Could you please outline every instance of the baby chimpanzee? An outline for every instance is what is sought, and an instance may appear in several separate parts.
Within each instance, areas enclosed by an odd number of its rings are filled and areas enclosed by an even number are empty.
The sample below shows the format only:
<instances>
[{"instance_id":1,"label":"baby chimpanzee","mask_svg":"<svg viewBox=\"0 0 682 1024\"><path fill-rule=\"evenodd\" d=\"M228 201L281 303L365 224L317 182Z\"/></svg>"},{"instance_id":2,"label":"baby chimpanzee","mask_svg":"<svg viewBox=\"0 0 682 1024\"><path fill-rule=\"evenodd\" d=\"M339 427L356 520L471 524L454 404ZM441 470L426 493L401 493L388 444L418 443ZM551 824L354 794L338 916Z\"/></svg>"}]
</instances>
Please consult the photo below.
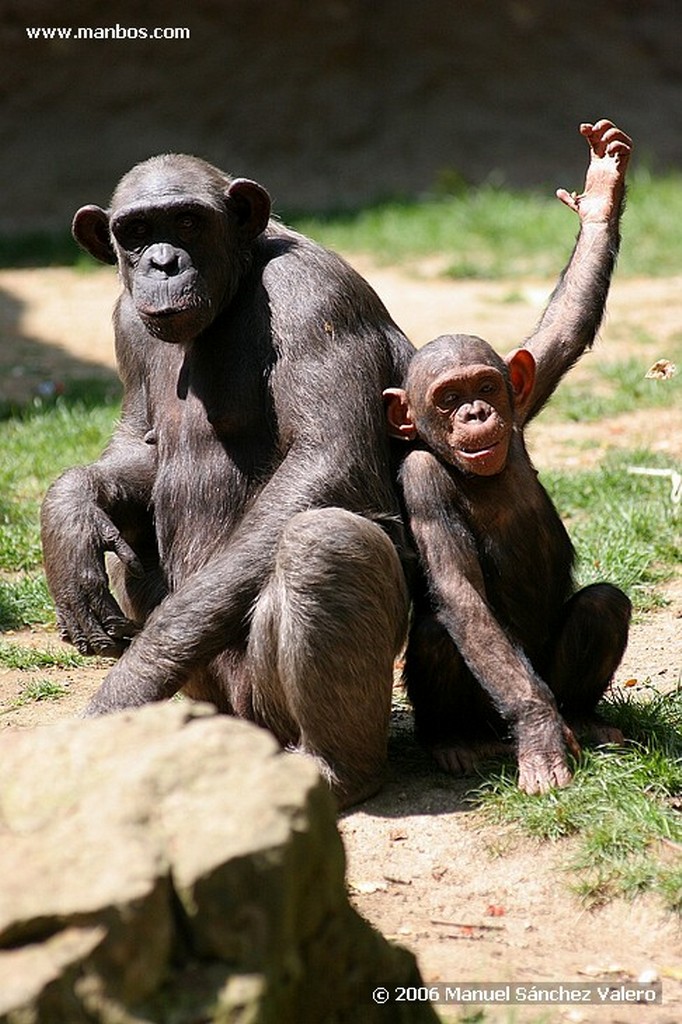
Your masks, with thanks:
<instances>
[{"instance_id":1,"label":"baby chimpanzee","mask_svg":"<svg viewBox=\"0 0 682 1024\"><path fill-rule=\"evenodd\" d=\"M565 749L580 751L567 723L592 726L592 735L601 740L620 738L618 732L597 724L594 708L608 685L626 647L631 607L627 596L611 584L599 583L574 592L572 574L574 554L570 539L531 462L524 443L524 424L537 407L535 361L531 352L521 347L502 360L486 342L469 335L440 336L414 355L403 387L384 391L390 433L413 443L401 467L400 478L408 519L423 571L424 587L418 588L405 668L405 678L419 736L428 744L441 768L457 773L469 771L477 759L505 745L499 741L511 725L517 749L520 788L531 794L567 784L571 778Z\"/></svg>"}]
</instances>

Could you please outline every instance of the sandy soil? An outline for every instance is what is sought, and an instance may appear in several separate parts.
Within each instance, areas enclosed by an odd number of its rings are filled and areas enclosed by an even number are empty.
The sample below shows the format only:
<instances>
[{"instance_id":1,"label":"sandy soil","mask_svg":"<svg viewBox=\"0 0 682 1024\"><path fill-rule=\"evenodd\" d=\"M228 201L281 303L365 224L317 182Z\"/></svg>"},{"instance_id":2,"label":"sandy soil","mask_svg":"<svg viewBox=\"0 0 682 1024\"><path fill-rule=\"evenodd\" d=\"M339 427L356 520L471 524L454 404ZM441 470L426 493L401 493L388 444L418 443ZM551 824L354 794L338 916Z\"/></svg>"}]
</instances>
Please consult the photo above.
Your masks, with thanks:
<instances>
[{"instance_id":1,"label":"sandy soil","mask_svg":"<svg viewBox=\"0 0 682 1024\"><path fill-rule=\"evenodd\" d=\"M390 779L382 794L342 818L340 825L347 852L349 888L358 910L382 931L415 951L426 982L554 982L637 979L647 972L663 980L663 1006L497 1008L487 1011L485 1021L518 1021L677 1024L682 1018L682 934L679 921L665 914L655 899L619 902L588 912L571 892L566 868L573 844L539 845L486 822L468 798L472 780L458 781L437 772L410 736L408 711L397 706L391 745ZM110 313L117 290L115 275L109 269L87 273L55 269L0 272L0 380L4 398L16 400L56 388L74 377L113 380ZM552 286L546 282L444 283L423 267L409 275L355 261L378 290L397 321L418 344L451 329L481 334L505 352L531 332ZM616 282L596 355L588 355L571 374L588 380L592 360L618 360L635 353L645 370L656 358L667 356L682 335L682 278ZM539 467L595 466L610 449L644 447L665 453L674 465L682 466L682 407L654 416L645 409L596 424L553 425L539 421L531 434L532 453ZM94 662L92 669L31 672L0 671L0 729L45 725L78 712L106 670L106 662ZM634 624L630 646L615 680L672 688L682 673L682 575L663 589L669 605ZM22 689L32 677L57 678L68 691L60 700L17 704ZM8 638L23 643L60 645L54 634L26 631ZM669 484L661 483L661 501L669 500ZM465 1010L440 1008L454 1020Z\"/></svg>"}]
</instances>

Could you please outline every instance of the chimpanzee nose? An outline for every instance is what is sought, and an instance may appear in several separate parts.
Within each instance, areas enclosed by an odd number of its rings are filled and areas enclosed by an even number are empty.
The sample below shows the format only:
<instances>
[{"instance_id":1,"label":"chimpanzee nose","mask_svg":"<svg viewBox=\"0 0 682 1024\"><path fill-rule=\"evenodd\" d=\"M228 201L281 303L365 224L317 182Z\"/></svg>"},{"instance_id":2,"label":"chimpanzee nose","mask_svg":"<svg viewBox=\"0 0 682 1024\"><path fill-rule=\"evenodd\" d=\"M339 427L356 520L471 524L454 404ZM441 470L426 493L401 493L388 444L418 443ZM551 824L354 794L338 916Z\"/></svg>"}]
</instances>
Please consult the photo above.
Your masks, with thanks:
<instances>
[{"instance_id":1,"label":"chimpanzee nose","mask_svg":"<svg viewBox=\"0 0 682 1024\"><path fill-rule=\"evenodd\" d=\"M490 413L490 409L487 403L483 402L477 400L467 405L464 411L464 417L467 422L474 422L472 421L485 422L488 418Z\"/></svg>"},{"instance_id":2,"label":"chimpanzee nose","mask_svg":"<svg viewBox=\"0 0 682 1024\"><path fill-rule=\"evenodd\" d=\"M169 272L177 267L177 253L173 246L167 243L158 243L150 254L150 263L155 268Z\"/></svg>"}]
</instances>

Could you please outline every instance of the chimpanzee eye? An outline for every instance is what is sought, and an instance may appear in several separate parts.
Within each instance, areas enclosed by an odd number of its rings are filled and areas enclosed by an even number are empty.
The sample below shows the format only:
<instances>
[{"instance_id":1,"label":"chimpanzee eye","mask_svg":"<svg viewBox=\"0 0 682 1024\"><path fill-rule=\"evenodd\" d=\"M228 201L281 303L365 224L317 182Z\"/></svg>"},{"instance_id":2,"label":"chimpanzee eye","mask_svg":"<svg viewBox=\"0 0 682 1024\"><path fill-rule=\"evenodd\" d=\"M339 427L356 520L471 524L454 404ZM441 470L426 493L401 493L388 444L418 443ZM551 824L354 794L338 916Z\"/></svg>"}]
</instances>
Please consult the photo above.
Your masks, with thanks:
<instances>
[{"instance_id":1,"label":"chimpanzee eye","mask_svg":"<svg viewBox=\"0 0 682 1024\"><path fill-rule=\"evenodd\" d=\"M477 389L479 395L484 396L492 396L498 394L502 384L502 380L501 376L497 377L489 377L482 378Z\"/></svg>"},{"instance_id":2,"label":"chimpanzee eye","mask_svg":"<svg viewBox=\"0 0 682 1024\"><path fill-rule=\"evenodd\" d=\"M127 238L137 242L144 240L149 235L149 225L147 221L141 218L139 218L126 223L124 231Z\"/></svg>"},{"instance_id":3,"label":"chimpanzee eye","mask_svg":"<svg viewBox=\"0 0 682 1024\"><path fill-rule=\"evenodd\" d=\"M453 390L449 389L438 394L436 402L438 408L444 411L448 412L457 406L459 399L458 393Z\"/></svg>"},{"instance_id":4,"label":"chimpanzee eye","mask_svg":"<svg viewBox=\"0 0 682 1024\"><path fill-rule=\"evenodd\" d=\"M179 215L176 219L176 228L183 233L192 232L196 230L199 226L199 218L194 214L186 213Z\"/></svg>"}]
</instances>

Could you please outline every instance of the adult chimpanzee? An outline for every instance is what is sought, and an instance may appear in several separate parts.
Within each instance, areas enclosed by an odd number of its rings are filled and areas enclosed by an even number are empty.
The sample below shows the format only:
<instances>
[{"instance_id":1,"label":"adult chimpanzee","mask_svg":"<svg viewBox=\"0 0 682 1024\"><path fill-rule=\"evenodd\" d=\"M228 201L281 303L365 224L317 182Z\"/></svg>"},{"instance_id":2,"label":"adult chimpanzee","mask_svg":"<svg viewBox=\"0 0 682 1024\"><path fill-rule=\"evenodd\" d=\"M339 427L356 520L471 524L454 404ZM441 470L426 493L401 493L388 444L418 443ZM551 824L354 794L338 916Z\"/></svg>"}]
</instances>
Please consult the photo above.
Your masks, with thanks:
<instances>
[{"instance_id":1,"label":"adult chimpanzee","mask_svg":"<svg viewBox=\"0 0 682 1024\"><path fill-rule=\"evenodd\" d=\"M103 455L90 466L69 470L51 487L43 507L43 540L47 577L56 602L60 633L85 652L121 655L88 709L94 714L169 697L179 689L270 728L282 743L314 756L344 805L363 798L380 785L385 754L394 655L404 639L408 602L400 561L402 528L381 398L382 390L401 381L413 350L367 283L339 258L269 218L269 198L259 184L231 177L193 157L171 155L151 159L130 171L117 186L109 211L85 206L74 218L74 236L95 258L118 265L123 288L115 314L116 351L124 393L122 420ZM567 323L591 341L599 322L612 265L618 218L616 211L600 225L584 223L571 262L535 338L543 358L562 361ZM590 138L595 166L601 161L602 131ZM113 561L111 589L104 556Z\"/></svg>"},{"instance_id":2,"label":"adult chimpanzee","mask_svg":"<svg viewBox=\"0 0 682 1024\"><path fill-rule=\"evenodd\" d=\"M43 510L45 563L62 633L84 651L119 653L144 622L143 630L111 672L88 708L92 714L167 697L182 687L187 694L268 726L285 745L294 745L315 756L344 803L361 798L379 785L384 761L394 658L405 636L408 600L397 547L401 529L378 385L387 386L401 376L413 350L369 286L340 259L272 221L266 190L254 182L230 177L194 157L167 154L137 166L119 182L108 213L92 205L77 211L73 231L80 244L103 262L117 263L124 288L115 312L116 354L124 387L123 418L103 456L91 466L70 471L50 489ZM118 556L112 598L102 557L106 550Z\"/></svg>"},{"instance_id":3,"label":"adult chimpanzee","mask_svg":"<svg viewBox=\"0 0 682 1024\"><path fill-rule=\"evenodd\" d=\"M536 360L527 348L516 349L504 360L481 338L448 334L428 344L413 357L403 387L384 392L391 435L413 443L399 470L403 500L425 578L415 594L415 610L405 662L405 678L418 733L431 747L440 766L456 773L468 770L477 757L492 751L507 722L512 726L517 748L520 787L531 794L571 781L564 748L579 749L556 707L572 722L591 724L593 736L614 739L617 732L598 725L592 715L625 651L631 608L627 596L611 584L594 584L574 593L572 574L574 551L562 522L539 480L524 445L524 426L551 394L567 367L566 362L545 366L542 378L536 375ZM606 147L615 172L606 196L623 181L631 140L614 130ZM566 339L573 360L580 354L583 342Z\"/></svg>"}]
</instances>

